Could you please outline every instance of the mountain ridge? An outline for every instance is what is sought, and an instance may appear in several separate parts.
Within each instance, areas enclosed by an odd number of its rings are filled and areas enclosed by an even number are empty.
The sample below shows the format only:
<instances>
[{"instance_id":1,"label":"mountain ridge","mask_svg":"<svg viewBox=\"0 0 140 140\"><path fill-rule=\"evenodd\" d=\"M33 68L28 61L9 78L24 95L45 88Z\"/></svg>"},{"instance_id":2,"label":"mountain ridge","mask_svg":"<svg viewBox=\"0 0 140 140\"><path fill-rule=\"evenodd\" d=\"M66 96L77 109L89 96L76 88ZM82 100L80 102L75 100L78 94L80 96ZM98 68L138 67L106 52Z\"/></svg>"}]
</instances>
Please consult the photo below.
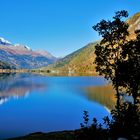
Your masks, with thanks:
<instances>
[{"instance_id":1,"label":"mountain ridge","mask_svg":"<svg viewBox=\"0 0 140 140\"><path fill-rule=\"evenodd\" d=\"M8 64L13 66L18 69L30 69L42 67L55 62L57 61L57 58L52 55L46 51L44 51L45 55L41 54L44 52L42 50L42 53L35 51L30 48L26 45L22 45L18 44L15 45L10 42L9 41L4 39L5 38L0 38L0 60L4 62L7 62Z\"/></svg>"},{"instance_id":2,"label":"mountain ridge","mask_svg":"<svg viewBox=\"0 0 140 140\"><path fill-rule=\"evenodd\" d=\"M95 55L94 50L95 52L95 46L99 41L94 42L90 43L82 48L81 48L74 52L58 60L56 57L52 56L49 52L42 50L37 50L35 51L25 45L22 45L18 44L14 45L10 42L9 41L4 39L5 38L0 38L0 60L4 62L9 62L7 63L17 68L23 68L34 69L39 68L39 69L44 71L49 70L53 72L57 72L57 73L61 72L72 73L91 73L95 75L98 75L95 70L95 64L93 64L93 63L95 59ZM138 12L126 20L126 21L129 25L129 29L128 29L130 33L129 39L134 39L135 37L135 30L140 29L140 12Z\"/></svg>"},{"instance_id":3,"label":"mountain ridge","mask_svg":"<svg viewBox=\"0 0 140 140\"><path fill-rule=\"evenodd\" d=\"M47 70L47 69L53 72L58 72L82 73L92 73L94 75L99 75L96 72L95 68L95 64L93 64L93 63L95 59L95 55L94 50L95 52L95 45L100 41L96 41L96 42L89 43L89 44L82 48L72 53L61 59L54 64L48 65L48 66L41 69L42 70ZM134 39L135 37L135 30L140 29L140 12L138 12L126 20L126 21L129 25L129 29L128 30L130 33L129 39Z\"/></svg>"}]
</instances>

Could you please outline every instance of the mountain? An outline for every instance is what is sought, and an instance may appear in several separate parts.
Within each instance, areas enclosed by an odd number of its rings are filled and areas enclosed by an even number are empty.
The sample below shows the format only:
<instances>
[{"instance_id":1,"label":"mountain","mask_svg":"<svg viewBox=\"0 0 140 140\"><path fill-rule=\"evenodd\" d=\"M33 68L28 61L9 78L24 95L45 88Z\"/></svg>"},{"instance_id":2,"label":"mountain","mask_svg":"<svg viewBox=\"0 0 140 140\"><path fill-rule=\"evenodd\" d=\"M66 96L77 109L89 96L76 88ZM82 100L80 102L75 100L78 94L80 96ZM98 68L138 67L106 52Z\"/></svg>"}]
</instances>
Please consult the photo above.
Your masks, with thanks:
<instances>
[{"instance_id":1,"label":"mountain","mask_svg":"<svg viewBox=\"0 0 140 140\"><path fill-rule=\"evenodd\" d=\"M49 58L50 59L57 60L57 58L52 55L52 54L47 51L43 50L40 49L40 50L35 51L45 57Z\"/></svg>"},{"instance_id":2,"label":"mountain","mask_svg":"<svg viewBox=\"0 0 140 140\"><path fill-rule=\"evenodd\" d=\"M10 41L9 43L9 41L4 39L5 38L0 37L0 45L12 45Z\"/></svg>"},{"instance_id":3,"label":"mountain","mask_svg":"<svg viewBox=\"0 0 140 140\"><path fill-rule=\"evenodd\" d=\"M42 50L41 52L39 51L33 51L32 49L25 45L22 45L18 44L14 45L8 41L3 38L0 38L0 60L3 62L9 63L8 64L13 66L18 69L30 69L42 67L55 62L57 61L57 58L56 58L49 53L46 53L48 52Z\"/></svg>"},{"instance_id":4,"label":"mountain","mask_svg":"<svg viewBox=\"0 0 140 140\"><path fill-rule=\"evenodd\" d=\"M80 49L72 53L61 59L57 62L54 64L47 66L49 67L43 68L41 69L50 69L54 71L66 72L67 74L67 72L72 73L76 72L77 73L91 73L95 72L94 70L94 66L93 62L95 58L94 51L95 46L97 43L98 42L92 43L91 43Z\"/></svg>"},{"instance_id":5,"label":"mountain","mask_svg":"<svg viewBox=\"0 0 140 140\"><path fill-rule=\"evenodd\" d=\"M54 64L50 65L47 67L42 68L42 70L51 70L53 72L60 73L67 72L72 74L73 73L92 73L93 75L97 75L96 71L95 70L95 64L93 64L93 63L95 59L95 53L94 55L95 45L99 42L93 42L95 43L91 43L80 49L72 53L61 59ZM135 35L134 31L140 29L140 12L138 13L137 13L131 17L126 21L129 24L130 28L129 26L130 37L128 38L134 38L135 36Z\"/></svg>"},{"instance_id":6,"label":"mountain","mask_svg":"<svg viewBox=\"0 0 140 140\"><path fill-rule=\"evenodd\" d=\"M0 69L14 69L14 66L11 65L5 62L1 61L0 62Z\"/></svg>"},{"instance_id":7,"label":"mountain","mask_svg":"<svg viewBox=\"0 0 140 140\"><path fill-rule=\"evenodd\" d=\"M130 36L132 39L135 38L135 32L136 30L140 30L140 12L137 13L131 17L126 21L129 25L129 32L131 33Z\"/></svg>"}]
</instances>

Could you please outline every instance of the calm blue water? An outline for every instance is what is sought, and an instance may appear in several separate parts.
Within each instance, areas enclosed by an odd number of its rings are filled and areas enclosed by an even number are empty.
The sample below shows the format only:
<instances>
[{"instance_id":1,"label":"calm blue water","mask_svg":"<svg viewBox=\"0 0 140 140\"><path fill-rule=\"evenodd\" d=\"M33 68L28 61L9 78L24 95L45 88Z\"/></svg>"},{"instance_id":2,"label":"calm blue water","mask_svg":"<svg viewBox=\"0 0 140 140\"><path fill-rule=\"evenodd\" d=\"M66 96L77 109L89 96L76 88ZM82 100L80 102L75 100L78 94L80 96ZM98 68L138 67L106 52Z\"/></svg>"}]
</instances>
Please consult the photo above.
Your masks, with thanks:
<instances>
[{"instance_id":1,"label":"calm blue water","mask_svg":"<svg viewBox=\"0 0 140 140\"><path fill-rule=\"evenodd\" d=\"M13 74L11 75L0 75L0 139L9 137L22 136L30 133L37 132L48 132L53 131L68 130L80 128L80 123L83 122L82 117L84 109L88 111L91 117L96 117L100 121L105 116L110 114L105 107L97 102L94 102L87 99L83 94L86 94L83 89L90 86L96 86L105 85L106 81L101 77L52 77L35 75L27 74Z\"/></svg>"}]
</instances>

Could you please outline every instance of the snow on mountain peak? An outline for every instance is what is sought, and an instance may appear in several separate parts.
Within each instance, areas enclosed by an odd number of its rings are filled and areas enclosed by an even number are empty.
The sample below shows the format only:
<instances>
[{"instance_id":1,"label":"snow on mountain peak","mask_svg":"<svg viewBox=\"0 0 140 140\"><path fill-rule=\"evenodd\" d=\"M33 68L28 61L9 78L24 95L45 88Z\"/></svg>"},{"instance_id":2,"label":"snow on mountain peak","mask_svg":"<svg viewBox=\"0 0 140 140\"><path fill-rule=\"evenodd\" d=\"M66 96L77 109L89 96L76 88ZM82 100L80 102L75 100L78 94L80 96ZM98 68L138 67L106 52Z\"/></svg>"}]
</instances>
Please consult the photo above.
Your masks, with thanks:
<instances>
[{"instance_id":1,"label":"snow on mountain peak","mask_svg":"<svg viewBox=\"0 0 140 140\"><path fill-rule=\"evenodd\" d=\"M13 46L17 47L21 47L28 50L31 50L31 48L26 45L16 44Z\"/></svg>"},{"instance_id":2,"label":"snow on mountain peak","mask_svg":"<svg viewBox=\"0 0 140 140\"><path fill-rule=\"evenodd\" d=\"M17 49L22 49L20 48L25 49L31 51L32 50L29 46L25 45L17 44L14 45L10 42L2 37L0 37L0 45L5 45L6 46L10 45L14 47L13 48L15 47Z\"/></svg>"},{"instance_id":3,"label":"snow on mountain peak","mask_svg":"<svg viewBox=\"0 0 140 140\"><path fill-rule=\"evenodd\" d=\"M20 46L20 44L16 44L13 46Z\"/></svg>"},{"instance_id":4,"label":"snow on mountain peak","mask_svg":"<svg viewBox=\"0 0 140 140\"><path fill-rule=\"evenodd\" d=\"M31 49L29 46L25 45L24 47L28 49L28 50L32 50Z\"/></svg>"},{"instance_id":5,"label":"snow on mountain peak","mask_svg":"<svg viewBox=\"0 0 140 140\"><path fill-rule=\"evenodd\" d=\"M0 38L0 44L7 45L12 45L12 43L5 39L1 37Z\"/></svg>"}]
</instances>

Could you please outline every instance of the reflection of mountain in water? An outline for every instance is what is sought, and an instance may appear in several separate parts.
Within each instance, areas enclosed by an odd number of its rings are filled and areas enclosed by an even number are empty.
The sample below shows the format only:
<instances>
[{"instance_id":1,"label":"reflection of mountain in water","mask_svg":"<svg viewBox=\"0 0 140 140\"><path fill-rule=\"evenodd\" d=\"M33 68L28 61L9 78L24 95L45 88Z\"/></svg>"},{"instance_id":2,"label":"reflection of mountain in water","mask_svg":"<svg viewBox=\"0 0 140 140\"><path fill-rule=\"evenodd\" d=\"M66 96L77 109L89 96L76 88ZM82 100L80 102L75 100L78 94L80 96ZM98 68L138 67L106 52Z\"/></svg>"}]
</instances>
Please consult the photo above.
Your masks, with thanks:
<instances>
[{"instance_id":1,"label":"reflection of mountain in water","mask_svg":"<svg viewBox=\"0 0 140 140\"><path fill-rule=\"evenodd\" d=\"M113 90L113 88L111 86L107 85L106 86L90 87L86 88L86 94L85 94L89 100L92 100L97 102L103 105L110 110L114 108L116 102L115 95L115 90Z\"/></svg>"},{"instance_id":2,"label":"reflection of mountain in water","mask_svg":"<svg viewBox=\"0 0 140 140\"><path fill-rule=\"evenodd\" d=\"M42 83L38 82L34 80L33 75L29 74L1 74L0 77L0 104L2 104L8 100L8 99L12 97L15 98L24 97L28 95L33 90L41 90L45 89L46 85Z\"/></svg>"}]
</instances>

